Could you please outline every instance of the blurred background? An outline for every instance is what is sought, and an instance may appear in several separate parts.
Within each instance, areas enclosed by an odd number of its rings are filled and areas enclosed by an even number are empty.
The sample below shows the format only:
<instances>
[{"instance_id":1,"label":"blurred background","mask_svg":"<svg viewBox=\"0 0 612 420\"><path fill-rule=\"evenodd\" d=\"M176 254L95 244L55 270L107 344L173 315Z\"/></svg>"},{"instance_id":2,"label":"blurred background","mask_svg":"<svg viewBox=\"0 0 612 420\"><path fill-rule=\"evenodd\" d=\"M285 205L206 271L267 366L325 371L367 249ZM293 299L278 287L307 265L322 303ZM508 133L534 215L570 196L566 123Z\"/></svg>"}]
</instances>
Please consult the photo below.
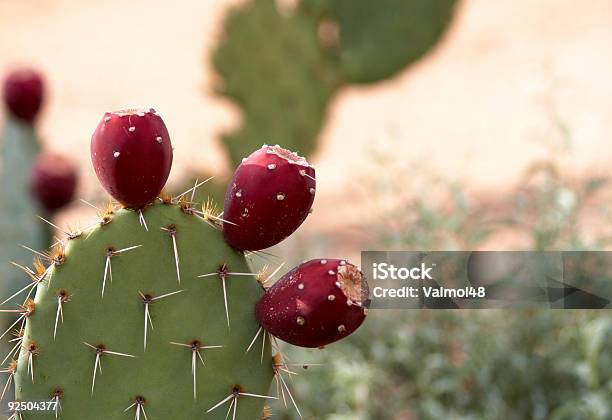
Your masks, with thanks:
<instances>
[{"instance_id":1,"label":"blurred background","mask_svg":"<svg viewBox=\"0 0 612 420\"><path fill-rule=\"evenodd\" d=\"M3 288L14 291L28 279L7 261L31 264L32 253L17 246L21 244L41 250L50 243L51 233L34 219L41 213L62 229L79 220L84 227L96 218L96 210L77 200L60 209L50 209L26 190L39 150L69 158L79 181L75 196L99 206L108 200L93 172L89 156L89 138L105 110L153 105L167 123L176 152L168 192L179 193L208 176L216 177L198 191L199 199L221 199L228 179L239 160L264 143L280 144L300 152L316 165L318 186L313 213L295 235L272 249L268 260L254 263L293 266L305 258L346 256L358 262L361 249L446 250L608 250L612 236L610 121L612 117L612 1L531 0L204 0L150 1L0 0L0 72L5 75L17 68L34 68L44 77L44 104L36 120L24 122L4 111L0 144L0 253ZM321 351L285 350L293 363L317 363L292 378L293 394L305 419L612 419L612 317L609 311L371 311L366 324L354 335ZM290 401L286 409L281 401L272 407L273 418L299 418Z\"/></svg>"}]
</instances>

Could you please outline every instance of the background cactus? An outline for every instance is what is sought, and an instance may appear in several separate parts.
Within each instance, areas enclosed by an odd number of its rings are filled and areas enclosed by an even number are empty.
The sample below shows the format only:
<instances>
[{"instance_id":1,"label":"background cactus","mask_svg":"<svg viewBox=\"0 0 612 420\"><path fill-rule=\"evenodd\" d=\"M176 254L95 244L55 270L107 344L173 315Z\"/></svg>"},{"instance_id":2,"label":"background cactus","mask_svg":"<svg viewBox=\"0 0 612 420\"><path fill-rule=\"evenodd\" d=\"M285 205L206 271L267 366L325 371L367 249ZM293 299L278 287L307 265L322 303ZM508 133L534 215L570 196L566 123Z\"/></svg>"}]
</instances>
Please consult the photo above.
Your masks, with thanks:
<instances>
[{"instance_id":1,"label":"background cactus","mask_svg":"<svg viewBox=\"0 0 612 420\"><path fill-rule=\"evenodd\" d=\"M337 40L329 44L329 52L333 54L344 80L349 83L370 83L379 81L392 76L423 56L437 43L451 20L456 0L385 0L373 2L368 0L303 0L300 4L300 12L319 22L326 22L337 27Z\"/></svg>"},{"instance_id":2,"label":"background cactus","mask_svg":"<svg viewBox=\"0 0 612 420\"><path fill-rule=\"evenodd\" d=\"M0 190L2 194L0 201L0 230L2 234L0 238L0 262L2 266L0 270L0 285L3 293L14 291L25 284L23 278L17 270L11 269L8 265L10 261L22 262L31 260L32 254L18 245L24 245L37 249L46 248L48 244L49 231L37 217L38 211L36 203L32 200L29 194L29 185L31 169L39 152L40 148L34 127L30 124L9 116L5 123L0 145Z\"/></svg>"},{"instance_id":3,"label":"background cactus","mask_svg":"<svg viewBox=\"0 0 612 420\"><path fill-rule=\"evenodd\" d=\"M243 110L242 128L224 136L223 141L233 165L237 166L251 151L260 146L262 142L283 142L283 146L302 155L308 155L315 149L315 141L324 119L327 103L338 82L333 67L328 66L325 55L318 42L317 27L312 21L299 14L289 16L280 14L274 0L255 0L230 12L225 23L224 36L213 57L215 67L222 79L217 91L231 99Z\"/></svg>"},{"instance_id":4,"label":"background cactus","mask_svg":"<svg viewBox=\"0 0 612 420\"><path fill-rule=\"evenodd\" d=\"M242 126L236 131L224 136L223 143L234 166L262 142L281 142L290 149L308 157L315 150L317 138L324 121L330 97L343 85L349 83L372 83L392 76L421 57L437 43L452 18L456 0L387 0L376 2L365 0L301 0L295 9L280 12L274 0L253 0L231 12L226 19L223 37L213 56L213 63L221 79L217 92L233 100L242 109Z\"/></svg>"},{"instance_id":5,"label":"background cactus","mask_svg":"<svg viewBox=\"0 0 612 420\"><path fill-rule=\"evenodd\" d=\"M252 0L230 11L226 18L223 36L212 57L214 66L220 78L215 92L234 101L242 110L242 122L240 128L223 136L221 140L233 167L237 167L241 161L263 142L280 143L308 158L315 151L319 133L324 123L330 98L339 88L348 83L372 83L391 77L420 58L435 46L451 21L456 0L386 0L379 2L364 0L301 0L293 10L280 10L275 0ZM209 196L221 202L228 179L216 176L206 190L197 190L196 201L205 201ZM204 172L190 175L177 191L182 191L213 174Z\"/></svg>"}]
</instances>

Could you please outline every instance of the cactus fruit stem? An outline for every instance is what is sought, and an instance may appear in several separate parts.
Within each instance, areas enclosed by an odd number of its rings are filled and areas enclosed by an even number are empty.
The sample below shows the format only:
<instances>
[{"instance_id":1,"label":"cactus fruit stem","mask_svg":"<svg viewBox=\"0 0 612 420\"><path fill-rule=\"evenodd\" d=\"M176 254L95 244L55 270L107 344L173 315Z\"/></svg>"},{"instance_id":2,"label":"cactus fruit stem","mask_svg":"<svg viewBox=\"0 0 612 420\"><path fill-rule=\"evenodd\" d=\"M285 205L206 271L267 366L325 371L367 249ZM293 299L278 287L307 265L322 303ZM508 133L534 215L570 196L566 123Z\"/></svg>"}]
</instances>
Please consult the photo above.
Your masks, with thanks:
<instances>
[{"instance_id":1,"label":"cactus fruit stem","mask_svg":"<svg viewBox=\"0 0 612 420\"><path fill-rule=\"evenodd\" d=\"M102 374L101 361L101 356L106 354L119 356L126 357L135 358L136 356L129 354L111 351L107 350L104 345L100 344L96 346L94 346L86 342L82 342L87 346L95 350L96 356L93 371L93 375L91 391L92 395L94 391L97 371L99 370L100 374Z\"/></svg>"},{"instance_id":2,"label":"cactus fruit stem","mask_svg":"<svg viewBox=\"0 0 612 420\"><path fill-rule=\"evenodd\" d=\"M183 343L171 342L170 344L189 348L192 354L191 357L191 371L193 378L193 392L194 400L197 400L196 370L197 364L197 359L198 357L203 366L206 366L200 350L211 349L215 349L222 348L225 346L217 345L202 345L199 341L195 340L190 343Z\"/></svg>"},{"instance_id":3,"label":"cactus fruit stem","mask_svg":"<svg viewBox=\"0 0 612 420\"><path fill-rule=\"evenodd\" d=\"M154 302L161 299L183 292L185 290L177 290L166 294L154 297L149 294L143 294L140 290L139 293L142 299L144 306L144 313L145 311L144 320L144 350L146 350L147 342L147 338L148 324L150 324L152 330L154 329L150 314L150 305Z\"/></svg>"},{"instance_id":4,"label":"cactus fruit stem","mask_svg":"<svg viewBox=\"0 0 612 420\"><path fill-rule=\"evenodd\" d=\"M223 405L229 401L231 401L225 418L227 419L230 412L233 412L232 416L232 420L235 420L237 411L238 401L241 396L257 398L268 399L279 399L275 397L242 392L240 387L236 385L232 390L232 392L226 397L205 412L209 413L213 411Z\"/></svg>"}]
</instances>

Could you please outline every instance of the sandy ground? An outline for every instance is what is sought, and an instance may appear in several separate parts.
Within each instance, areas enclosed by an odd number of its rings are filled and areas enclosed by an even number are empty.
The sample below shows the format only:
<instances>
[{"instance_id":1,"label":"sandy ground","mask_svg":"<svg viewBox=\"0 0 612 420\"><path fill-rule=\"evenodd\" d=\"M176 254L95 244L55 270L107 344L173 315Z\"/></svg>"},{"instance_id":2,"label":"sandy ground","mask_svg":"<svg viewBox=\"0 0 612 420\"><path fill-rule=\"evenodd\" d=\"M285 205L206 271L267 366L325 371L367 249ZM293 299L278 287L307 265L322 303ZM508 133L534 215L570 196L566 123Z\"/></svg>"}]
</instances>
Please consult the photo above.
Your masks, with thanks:
<instances>
[{"instance_id":1,"label":"sandy ground","mask_svg":"<svg viewBox=\"0 0 612 420\"><path fill-rule=\"evenodd\" d=\"M365 87L346 86L333 99L321 138L322 144L315 156L319 185L316 205L309 229L354 222L364 216L360 206L347 195L351 184L376 175L376 169L368 170L374 147L408 171L415 162L425 162L448 178L464 180L470 185L497 193L510 186L527 163L546 152L545 142L557 141L556 119L568 128L574 147L568 171L608 171L611 154L609 125L612 120L612 69L612 0L591 0L587 3L576 0L464 0L443 42L429 56L391 80ZM0 72L18 63L30 63L46 71L52 91L40 127L48 147L78 158L84 177L81 194L89 197L99 189L89 162L89 137L105 109L152 103L164 117L175 143L175 162L172 178L175 182L192 167L220 171L226 167L217 139L220 132L238 123L240 116L234 107L210 94L214 77L207 59L218 38L224 13L235 1L207 0L146 1L0 0Z\"/></svg>"}]
</instances>

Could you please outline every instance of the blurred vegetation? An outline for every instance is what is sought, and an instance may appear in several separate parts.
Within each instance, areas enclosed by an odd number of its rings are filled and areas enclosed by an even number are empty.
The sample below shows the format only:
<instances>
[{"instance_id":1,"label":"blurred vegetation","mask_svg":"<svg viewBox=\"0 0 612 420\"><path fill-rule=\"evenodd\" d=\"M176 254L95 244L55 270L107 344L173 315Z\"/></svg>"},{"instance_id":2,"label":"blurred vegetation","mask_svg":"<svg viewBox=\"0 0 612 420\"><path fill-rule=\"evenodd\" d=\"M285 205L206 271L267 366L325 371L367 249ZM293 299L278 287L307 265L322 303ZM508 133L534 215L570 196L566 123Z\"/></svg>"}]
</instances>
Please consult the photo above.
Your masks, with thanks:
<instances>
[{"instance_id":1,"label":"blurred vegetation","mask_svg":"<svg viewBox=\"0 0 612 420\"><path fill-rule=\"evenodd\" d=\"M597 420L612 419L612 317L609 310L526 310L373 310L365 323L356 334L319 352L284 346L283 350L292 363L316 363L306 371L294 367L298 375L293 377L294 394L305 419L347 420L392 419L401 420L424 419L550 419L557 420L582 419ZM612 194L608 176L572 177L563 170L572 153L569 135L563 134L565 146L528 165L517 186L504 193L499 192L479 197L457 180L443 180L419 163L390 158L384 143L372 151L373 164L378 176L374 179L358 179L357 202L370 203L378 209L375 223L361 228L370 230L372 239L367 249L440 250L501 249L558 250L608 250L612 236L609 200ZM285 408L281 400L272 407L278 419L298 419L295 409Z\"/></svg>"}]
</instances>

